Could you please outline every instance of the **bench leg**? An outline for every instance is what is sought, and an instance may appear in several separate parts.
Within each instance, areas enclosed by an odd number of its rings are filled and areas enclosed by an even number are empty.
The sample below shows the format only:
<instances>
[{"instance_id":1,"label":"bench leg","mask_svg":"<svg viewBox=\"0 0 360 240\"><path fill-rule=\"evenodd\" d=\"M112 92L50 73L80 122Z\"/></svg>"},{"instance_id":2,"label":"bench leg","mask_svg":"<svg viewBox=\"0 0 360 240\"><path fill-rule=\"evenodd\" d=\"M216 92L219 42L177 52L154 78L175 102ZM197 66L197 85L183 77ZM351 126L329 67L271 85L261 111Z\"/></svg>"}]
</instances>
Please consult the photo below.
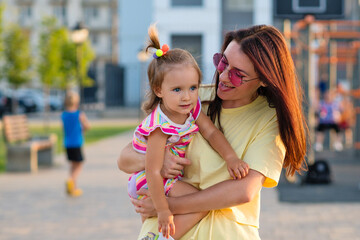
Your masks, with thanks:
<instances>
[{"instance_id":1,"label":"bench leg","mask_svg":"<svg viewBox=\"0 0 360 240\"><path fill-rule=\"evenodd\" d=\"M32 151L32 149L30 148L15 148L9 147L7 150L7 158L6 171L13 172L37 172L38 168L37 153L37 151Z\"/></svg>"},{"instance_id":2,"label":"bench leg","mask_svg":"<svg viewBox=\"0 0 360 240\"><path fill-rule=\"evenodd\" d=\"M38 151L38 162L39 166L43 166L50 167L53 165L53 147L52 147L48 149L45 149Z\"/></svg>"}]
</instances>

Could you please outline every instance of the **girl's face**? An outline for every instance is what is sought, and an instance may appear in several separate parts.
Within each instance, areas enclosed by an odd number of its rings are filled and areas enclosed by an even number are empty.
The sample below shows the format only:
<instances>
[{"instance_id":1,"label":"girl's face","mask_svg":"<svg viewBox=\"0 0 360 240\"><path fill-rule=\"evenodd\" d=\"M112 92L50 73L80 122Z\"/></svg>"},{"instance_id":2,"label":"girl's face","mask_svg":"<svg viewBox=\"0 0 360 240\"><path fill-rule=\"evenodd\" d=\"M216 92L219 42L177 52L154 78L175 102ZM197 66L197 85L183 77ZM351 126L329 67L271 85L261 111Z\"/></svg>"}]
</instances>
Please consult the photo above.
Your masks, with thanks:
<instances>
[{"instance_id":1,"label":"girl's face","mask_svg":"<svg viewBox=\"0 0 360 240\"><path fill-rule=\"evenodd\" d=\"M258 79L246 82L246 80L257 78L258 76L255 70L254 66L249 58L245 55L240 46L234 39L227 47L223 54L226 61L225 60L226 65L223 71L219 73L219 82L217 91L217 95L222 99L222 107L227 108L234 108L238 107L243 106L250 103L256 99L257 95L257 89L261 86L266 86ZM244 82L241 86L236 87L232 84L229 78L229 70L235 69L238 74L242 76Z\"/></svg>"},{"instance_id":2,"label":"girl's face","mask_svg":"<svg viewBox=\"0 0 360 240\"><path fill-rule=\"evenodd\" d=\"M199 76L196 70L192 66L188 65L177 65L172 67L171 67L169 71L165 74L163 82L160 89L155 92L157 96L162 99L161 104L161 108L168 118L174 122L179 124L183 124L187 118L190 111L196 106L198 98Z\"/></svg>"}]
</instances>

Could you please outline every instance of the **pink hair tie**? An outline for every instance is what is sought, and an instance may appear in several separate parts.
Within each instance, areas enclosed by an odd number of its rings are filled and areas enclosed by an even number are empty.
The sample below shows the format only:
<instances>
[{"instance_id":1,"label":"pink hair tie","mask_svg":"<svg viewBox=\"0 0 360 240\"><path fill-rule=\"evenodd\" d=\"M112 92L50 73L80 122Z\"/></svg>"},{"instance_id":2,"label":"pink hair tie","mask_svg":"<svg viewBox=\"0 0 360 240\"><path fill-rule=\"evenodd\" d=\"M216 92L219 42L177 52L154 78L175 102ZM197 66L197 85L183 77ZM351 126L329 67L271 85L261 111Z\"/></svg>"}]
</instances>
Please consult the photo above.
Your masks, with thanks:
<instances>
[{"instance_id":1,"label":"pink hair tie","mask_svg":"<svg viewBox=\"0 0 360 240\"><path fill-rule=\"evenodd\" d=\"M166 44L164 44L161 49L157 49L155 53L153 55L154 58L156 59L166 54L169 49L169 46Z\"/></svg>"}]
</instances>

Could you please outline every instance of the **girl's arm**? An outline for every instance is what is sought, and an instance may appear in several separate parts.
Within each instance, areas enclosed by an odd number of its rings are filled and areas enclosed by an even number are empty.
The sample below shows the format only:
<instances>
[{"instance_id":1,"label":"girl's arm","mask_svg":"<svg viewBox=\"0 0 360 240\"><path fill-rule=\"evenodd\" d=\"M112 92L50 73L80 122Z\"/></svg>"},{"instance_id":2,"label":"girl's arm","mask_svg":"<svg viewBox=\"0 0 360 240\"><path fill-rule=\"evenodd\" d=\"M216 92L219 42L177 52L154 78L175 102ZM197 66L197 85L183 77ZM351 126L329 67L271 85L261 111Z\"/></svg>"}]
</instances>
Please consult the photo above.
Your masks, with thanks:
<instances>
[{"instance_id":1,"label":"girl's arm","mask_svg":"<svg viewBox=\"0 0 360 240\"><path fill-rule=\"evenodd\" d=\"M119 169L124 172L130 174L135 172L140 171L145 169L145 155L137 152L134 150L130 142L121 152L120 156L117 162ZM165 178L174 178L179 175L181 171L185 165L190 165L190 160L183 158L178 157L171 153L170 150L171 146L167 146L165 150L165 156L163 166L161 171L161 175Z\"/></svg>"},{"instance_id":2,"label":"girl's arm","mask_svg":"<svg viewBox=\"0 0 360 240\"><path fill-rule=\"evenodd\" d=\"M166 197L164 193L164 183L163 178L161 175L161 170L163 165L164 159L164 155L166 143L168 136L163 133L159 127L148 136L145 164L146 179L147 181L149 191L152 197L152 200L158 216L158 229L163 235L167 237L171 234L172 236L175 232L175 228L173 220L173 215L170 210Z\"/></svg>"},{"instance_id":3,"label":"girl's arm","mask_svg":"<svg viewBox=\"0 0 360 240\"><path fill-rule=\"evenodd\" d=\"M220 209L231 207L252 201L259 192L265 179L264 175L257 171L250 169L249 173L246 178L240 180L228 180L221 182L201 191L183 196L177 197L167 198L172 214L183 214ZM148 198L140 200L134 199L130 199L135 207L136 211L146 218L157 216L151 201L151 195L145 190L140 190L141 194L149 196Z\"/></svg>"},{"instance_id":4,"label":"girl's arm","mask_svg":"<svg viewBox=\"0 0 360 240\"><path fill-rule=\"evenodd\" d=\"M168 204L166 200L164 192L163 179L160 173L163 164L164 154L164 150L166 145L166 141L168 136L163 133L161 129L157 128L148 136L147 149L145 156L145 166L146 178L150 194L151 194L153 202L154 202L154 206L158 212L169 210Z\"/></svg>"},{"instance_id":5,"label":"girl's arm","mask_svg":"<svg viewBox=\"0 0 360 240\"><path fill-rule=\"evenodd\" d=\"M226 162L228 166L228 170L230 175L233 179L244 177L248 174L249 168L247 164L241 160L240 160L230 144L220 130L218 130L210 119L201 111L196 123L199 128L201 134L209 143L220 155Z\"/></svg>"}]
</instances>

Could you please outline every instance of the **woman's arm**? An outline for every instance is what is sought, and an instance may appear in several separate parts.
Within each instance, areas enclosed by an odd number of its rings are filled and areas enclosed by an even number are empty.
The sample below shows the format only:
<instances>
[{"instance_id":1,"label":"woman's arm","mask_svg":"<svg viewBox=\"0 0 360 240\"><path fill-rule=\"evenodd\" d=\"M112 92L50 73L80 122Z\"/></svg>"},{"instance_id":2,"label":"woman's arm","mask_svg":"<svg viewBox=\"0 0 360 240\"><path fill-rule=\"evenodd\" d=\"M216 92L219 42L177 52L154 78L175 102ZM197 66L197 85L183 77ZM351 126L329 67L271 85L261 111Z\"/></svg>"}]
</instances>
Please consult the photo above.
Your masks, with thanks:
<instances>
[{"instance_id":1,"label":"woman's arm","mask_svg":"<svg viewBox=\"0 0 360 240\"><path fill-rule=\"evenodd\" d=\"M135 172L140 171L145 169L145 155L137 152L134 150L130 142L121 152L120 156L117 162L119 169L124 172L130 174ZM189 159L178 157L171 153L170 150L171 146L167 146L165 150L164 163L161 171L161 175L165 178L174 178L179 175L181 171L185 165L190 165L191 163Z\"/></svg>"},{"instance_id":2,"label":"woman's arm","mask_svg":"<svg viewBox=\"0 0 360 240\"><path fill-rule=\"evenodd\" d=\"M249 202L259 193L265 178L260 172L250 169L248 176L240 180L228 180L221 182L201 191L183 196L178 197L168 198L168 201L170 209L173 214L183 214L220 209L226 208ZM132 199L131 200L137 212L146 217L151 217L156 216L150 197L142 200ZM142 190L141 194L150 196L148 192Z\"/></svg>"},{"instance_id":3,"label":"woman's arm","mask_svg":"<svg viewBox=\"0 0 360 240\"><path fill-rule=\"evenodd\" d=\"M168 200L170 208L173 214L182 214L220 209L231 207L252 201L254 197L258 194L266 178L259 172L254 170L250 170L246 178L239 180L228 180L221 182L201 191L184 196L173 198L169 198Z\"/></svg>"},{"instance_id":4,"label":"woman's arm","mask_svg":"<svg viewBox=\"0 0 360 240\"><path fill-rule=\"evenodd\" d=\"M137 152L133 149L132 144L133 143L128 143L123 149L120 154L120 156L117 162L118 166L119 169L124 172L129 174L144 170L145 170L145 155Z\"/></svg>"}]
</instances>

